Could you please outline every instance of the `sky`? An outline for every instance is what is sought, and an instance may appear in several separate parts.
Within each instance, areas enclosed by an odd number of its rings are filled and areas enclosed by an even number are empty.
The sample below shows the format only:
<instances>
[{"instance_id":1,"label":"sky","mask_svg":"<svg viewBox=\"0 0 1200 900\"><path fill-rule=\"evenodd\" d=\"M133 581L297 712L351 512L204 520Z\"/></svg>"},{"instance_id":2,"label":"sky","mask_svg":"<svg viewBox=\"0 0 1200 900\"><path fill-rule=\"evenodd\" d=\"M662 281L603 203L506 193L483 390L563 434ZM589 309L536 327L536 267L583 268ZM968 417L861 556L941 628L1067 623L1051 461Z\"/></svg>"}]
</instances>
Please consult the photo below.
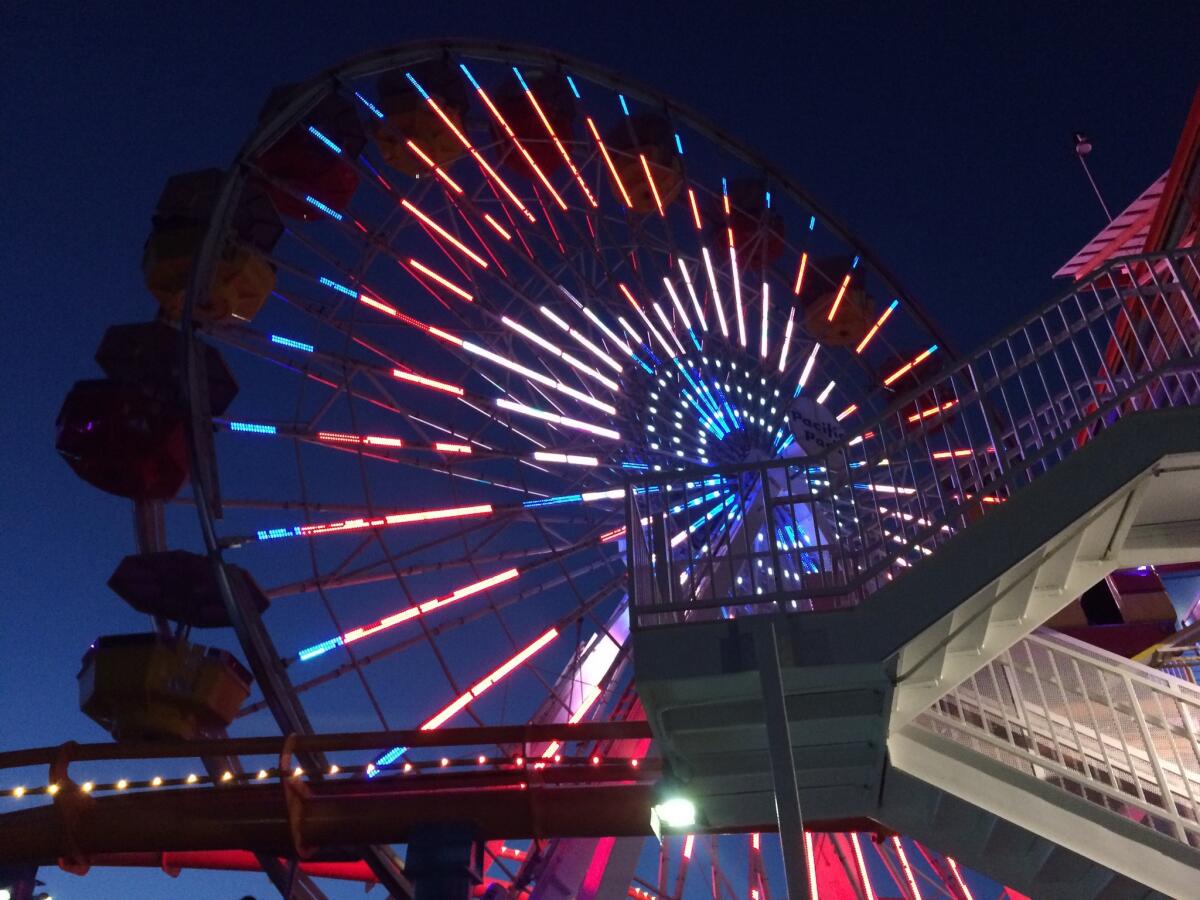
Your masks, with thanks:
<instances>
[{"instance_id":1,"label":"sky","mask_svg":"<svg viewBox=\"0 0 1200 900\"><path fill-rule=\"evenodd\" d=\"M1053 271L1105 223L1073 152L1072 132L1085 129L1093 138L1092 171L1114 214L1166 169L1200 72L1193 36L1200 32L1200 6L1153 4L1133 15L1123 3L989 4L989 11L964 15L965 4L762 3L734 14L735 4L334 3L76 4L19 2L7 5L0 43L0 101L6 133L0 148L0 264L3 328L0 347L9 388L3 404L0 481L0 749L104 738L78 710L75 676L82 651L96 635L141 629L145 623L108 592L103 583L134 541L128 505L78 481L53 450L53 421L72 382L100 375L91 357L106 325L148 318L154 310L137 268L153 204L168 174L227 163L252 128L260 105L272 86L304 79L348 56L409 40L462 35L537 44L590 59L662 90L717 122L785 169L877 253L962 350L971 348L1020 313L1054 297ZM93 873L83 880L51 870L43 875L57 898L270 896L262 876Z\"/></svg>"}]
</instances>

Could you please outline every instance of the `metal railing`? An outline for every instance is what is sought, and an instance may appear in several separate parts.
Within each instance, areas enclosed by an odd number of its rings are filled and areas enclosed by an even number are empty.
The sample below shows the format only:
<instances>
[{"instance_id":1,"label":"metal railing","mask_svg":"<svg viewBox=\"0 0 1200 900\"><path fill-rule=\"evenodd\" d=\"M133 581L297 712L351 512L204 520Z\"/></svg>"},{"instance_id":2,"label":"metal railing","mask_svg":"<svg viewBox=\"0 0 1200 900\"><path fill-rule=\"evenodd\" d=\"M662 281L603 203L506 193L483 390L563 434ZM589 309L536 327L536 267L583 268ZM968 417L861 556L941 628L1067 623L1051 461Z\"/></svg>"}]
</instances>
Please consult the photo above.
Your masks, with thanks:
<instances>
[{"instance_id":1,"label":"metal railing","mask_svg":"<svg viewBox=\"0 0 1200 900\"><path fill-rule=\"evenodd\" d=\"M914 725L947 738L1191 846L1200 847L1200 689L1142 665L1056 633L1041 631L1015 644L916 719Z\"/></svg>"},{"instance_id":2,"label":"metal railing","mask_svg":"<svg viewBox=\"0 0 1200 900\"><path fill-rule=\"evenodd\" d=\"M1061 460L1117 419L1138 411L1200 403L1200 247L1118 259L960 362L897 398L886 413L819 456L793 456L714 469L652 474L632 479L627 512L631 603L635 628L700 618L777 610L810 610L854 605Z\"/></svg>"},{"instance_id":3,"label":"metal railing","mask_svg":"<svg viewBox=\"0 0 1200 900\"><path fill-rule=\"evenodd\" d=\"M1156 650L1148 661L1149 666L1164 673L1188 682L1197 686L1200 673L1200 643L1184 646L1167 647Z\"/></svg>"}]
</instances>

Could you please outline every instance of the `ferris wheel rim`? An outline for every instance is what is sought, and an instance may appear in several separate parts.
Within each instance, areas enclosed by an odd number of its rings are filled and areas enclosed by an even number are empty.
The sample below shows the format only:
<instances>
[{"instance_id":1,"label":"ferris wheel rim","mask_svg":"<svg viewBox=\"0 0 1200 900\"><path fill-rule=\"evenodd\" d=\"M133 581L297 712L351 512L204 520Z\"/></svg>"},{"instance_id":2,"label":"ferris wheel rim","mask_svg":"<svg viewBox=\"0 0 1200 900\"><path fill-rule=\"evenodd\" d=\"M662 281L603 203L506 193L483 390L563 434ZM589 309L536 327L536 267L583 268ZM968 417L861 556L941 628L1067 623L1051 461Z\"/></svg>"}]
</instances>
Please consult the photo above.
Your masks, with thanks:
<instances>
[{"instance_id":1,"label":"ferris wheel rim","mask_svg":"<svg viewBox=\"0 0 1200 900\"><path fill-rule=\"evenodd\" d=\"M270 116L260 121L238 150L226 178L236 180L247 161L294 125L324 94L351 79L373 75L440 54L459 53L493 61L534 60L573 70L599 84L617 90L679 116L695 131L721 145L734 156L773 179L794 198L817 215L832 234L856 250L883 281L893 295L901 299L928 332L935 337L949 358L956 359L957 351L931 315L873 249L779 165L689 105L677 102L664 92L601 65L571 54L523 43L464 37L405 42L359 55L329 67L297 85L293 96ZM213 222L221 221L218 213L214 213Z\"/></svg>"},{"instance_id":2,"label":"ferris wheel rim","mask_svg":"<svg viewBox=\"0 0 1200 900\"><path fill-rule=\"evenodd\" d=\"M196 379L190 349L196 340L193 312L196 298L207 284L253 156L293 126L315 103L348 81L450 53L504 62L523 61L567 69L614 91L626 92L680 118L689 126L753 168L766 174L803 206L821 217L823 223L834 236L853 247L934 336L939 334L925 313L882 264L873 252L783 170L702 115L653 88L573 55L525 44L464 38L407 42L354 57L326 69L301 83L279 109L259 122L239 150L223 182L190 277L181 320L185 364L181 372L187 404L188 448L193 464L190 478L206 547L223 571L225 566L222 543L217 537L205 483L204 453L199 440L206 424L198 418ZM295 711L280 727L297 731L312 731L289 679L263 681L264 697L272 708L285 703ZM239 642L265 674L276 661L267 659L246 631L253 623L242 620L226 573L217 580L234 622L240 623Z\"/></svg>"}]
</instances>

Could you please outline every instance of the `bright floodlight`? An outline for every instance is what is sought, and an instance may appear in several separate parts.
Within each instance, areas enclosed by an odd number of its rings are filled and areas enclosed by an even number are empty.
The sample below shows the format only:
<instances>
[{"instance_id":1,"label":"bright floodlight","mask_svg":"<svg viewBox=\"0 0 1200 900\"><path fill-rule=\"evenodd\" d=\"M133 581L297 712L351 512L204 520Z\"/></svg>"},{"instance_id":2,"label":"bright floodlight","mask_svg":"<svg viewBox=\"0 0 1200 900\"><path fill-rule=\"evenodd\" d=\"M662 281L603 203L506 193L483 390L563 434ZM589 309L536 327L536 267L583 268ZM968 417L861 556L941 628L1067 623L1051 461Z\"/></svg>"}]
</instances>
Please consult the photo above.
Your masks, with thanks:
<instances>
[{"instance_id":1,"label":"bright floodlight","mask_svg":"<svg viewBox=\"0 0 1200 900\"><path fill-rule=\"evenodd\" d=\"M11 894L9 890L4 888L0 888L0 900L10 900Z\"/></svg>"},{"instance_id":2,"label":"bright floodlight","mask_svg":"<svg viewBox=\"0 0 1200 900\"><path fill-rule=\"evenodd\" d=\"M696 822L696 808L694 803L685 797L673 796L665 799L654 808L654 813L664 827L673 830L680 830L692 827Z\"/></svg>"}]
</instances>

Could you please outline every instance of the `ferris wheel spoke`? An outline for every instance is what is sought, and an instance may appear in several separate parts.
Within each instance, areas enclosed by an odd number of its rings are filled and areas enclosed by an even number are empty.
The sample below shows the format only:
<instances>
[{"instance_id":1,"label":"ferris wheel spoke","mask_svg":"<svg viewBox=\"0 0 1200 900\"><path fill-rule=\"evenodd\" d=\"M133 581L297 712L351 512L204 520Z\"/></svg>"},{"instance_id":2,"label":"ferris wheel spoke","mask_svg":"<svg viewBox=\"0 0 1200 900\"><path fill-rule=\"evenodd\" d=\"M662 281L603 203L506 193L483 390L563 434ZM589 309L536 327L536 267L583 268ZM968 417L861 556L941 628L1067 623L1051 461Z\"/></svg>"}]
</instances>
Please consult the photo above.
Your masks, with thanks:
<instances>
[{"instance_id":1,"label":"ferris wheel spoke","mask_svg":"<svg viewBox=\"0 0 1200 900\"><path fill-rule=\"evenodd\" d=\"M601 536L584 540L543 547L531 546L485 554L472 551L467 555L426 563L401 567L396 571L404 577L452 570L474 565L501 563L531 559L550 554L567 554L577 550L592 548L595 544L608 543ZM321 588L328 590L394 581L394 572L377 572L387 563L376 561L340 575L341 567L317 578L288 583L266 590L265 594L270 598L294 596ZM480 528L464 528L454 535L431 543L428 547L465 537ZM507 527L503 522L490 528L493 537ZM480 541L477 547L483 547L490 539Z\"/></svg>"},{"instance_id":2,"label":"ferris wheel spoke","mask_svg":"<svg viewBox=\"0 0 1200 900\"><path fill-rule=\"evenodd\" d=\"M342 365L339 373L347 385L346 392L408 418L413 418L391 403L360 394L348 388L349 379L359 372L365 373L381 392L390 398L390 392L380 386L378 378L389 376L392 380L433 391L450 394L479 413L484 421L506 421L484 413L480 406L496 406L502 409L514 409L519 412L534 410L525 414L572 428L579 429L604 436L616 436L612 430L584 423L575 418L537 410L524 404L506 405L512 402L498 398L489 402L488 398L467 391L462 387L402 369L393 369L389 372L383 368L364 363L354 363L347 369ZM462 342L479 355L498 356L470 342ZM328 386L337 387L335 382L301 369L318 381ZM435 329L444 340L459 341L448 333ZM509 423L508 428L516 434L523 434ZM331 365L331 375L339 368ZM261 348L257 348L251 351L262 354ZM544 376L539 376L539 382L547 380ZM506 367L511 368L519 365L514 363Z\"/></svg>"},{"instance_id":3,"label":"ferris wheel spoke","mask_svg":"<svg viewBox=\"0 0 1200 900\"><path fill-rule=\"evenodd\" d=\"M553 590L565 582L566 576L559 575L525 591L507 597L491 606L477 608L449 621L429 626L429 632L434 638L471 624L494 614L496 608L503 609ZM359 657L358 664L365 667L421 644L425 641L424 635L415 635L385 646L371 653ZM299 694L335 680L353 671L355 667L347 662L310 679L296 683L293 688ZM603 567L606 563L594 560L572 570L571 577L579 577ZM267 708L264 700L244 707L238 714L239 718ZM621 583L623 576L617 576L606 587L610 595Z\"/></svg>"},{"instance_id":4,"label":"ferris wheel spoke","mask_svg":"<svg viewBox=\"0 0 1200 900\"><path fill-rule=\"evenodd\" d=\"M562 558L579 550L589 548L594 541L589 540L568 547L564 554L550 549L548 559L508 568L465 585L458 586L451 592L414 604L369 623L349 630L299 651L295 658L288 658L288 662L307 662L329 652L443 609L459 601L515 580L521 579L527 582L542 568L553 565L561 567ZM470 547L466 547L461 564L474 568L479 561ZM394 559L389 558L390 577L396 579L405 578L405 570L397 566ZM484 546L490 538L485 538L475 549ZM319 581L317 587L323 589L323 584ZM563 573L570 576L564 568Z\"/></svg>"},{"instance_id":5,"label":"ferris wheel spoke","mask_svg":"<svg viewBox=\"0 0 1200 900\"><path fill-rule=\"evenodd\" d=\"M610 596L615 588L610 588L594 595L584 607L561 618L549 628L519 650L498 667L475 682L420 726L421 730L435 730L453 718L459 713L470 709L473 702L516 671L523 667L533 668L531 661L539 652L558 638L568 626L576 622L597 605ZM403 756L408 748L394 747L378 756L367 768L368 776L374 775Z\"/></svg>"}]
</instances>

